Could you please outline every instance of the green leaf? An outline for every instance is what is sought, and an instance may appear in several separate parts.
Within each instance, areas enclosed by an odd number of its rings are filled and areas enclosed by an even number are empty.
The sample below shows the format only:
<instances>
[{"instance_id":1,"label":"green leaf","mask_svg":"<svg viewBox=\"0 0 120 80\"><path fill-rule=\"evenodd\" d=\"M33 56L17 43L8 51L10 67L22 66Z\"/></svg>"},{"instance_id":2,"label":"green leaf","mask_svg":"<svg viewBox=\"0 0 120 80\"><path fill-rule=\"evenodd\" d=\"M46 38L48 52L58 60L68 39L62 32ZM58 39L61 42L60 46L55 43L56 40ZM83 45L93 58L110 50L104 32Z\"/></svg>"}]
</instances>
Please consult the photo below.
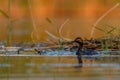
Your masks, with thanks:
<instances>
[{"instance_id":1,"label":"green leaf","mask_svg":"<svg viewBox=\"0 0 120 80\"><path fill-rule=\"evenodd\" d=\"M0 12L4 17L9 18L9 17L4 11L0 9Z\"/></svg>"},{"instance_id":2,"label":"green leaf","mask_svg":"<svg viewBox=\"0 0 120 80\"><path fill-rule=\"evenodd\" d=\"M107 27L114 28L114 26L107 24L106 25Z\"/></svg>"},{"instance_id":3,"label":"green leaf","mask_svg":"<svg viewBox=\"0 0 120 80\"><path fill-rule=\"evenodd\" d=\"M111 29L111 30L107 32L107 34L111 33L117 28L115 28Z\"/></svg>"},{"instance_id":4,"label":"green leaf","mask_svg":"<svg viewBox=\"0 0 120 80\"><path fill-rule=\"evenodd\" d=\"M100 31L105 32L104 30L97 27L94 27Z\"/></svg>"}]
</instances>

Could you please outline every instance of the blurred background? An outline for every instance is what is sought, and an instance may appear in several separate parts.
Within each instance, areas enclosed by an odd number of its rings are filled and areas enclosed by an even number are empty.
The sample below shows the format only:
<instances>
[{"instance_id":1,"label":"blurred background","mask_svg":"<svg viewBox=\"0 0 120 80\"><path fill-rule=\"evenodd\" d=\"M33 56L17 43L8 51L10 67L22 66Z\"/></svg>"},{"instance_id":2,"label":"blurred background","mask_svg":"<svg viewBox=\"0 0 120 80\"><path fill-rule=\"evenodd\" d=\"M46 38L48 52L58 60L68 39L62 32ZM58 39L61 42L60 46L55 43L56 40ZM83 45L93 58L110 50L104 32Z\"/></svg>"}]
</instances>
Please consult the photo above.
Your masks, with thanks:
<instances>
[{"instance_id":1,"label":"blurred background","mask_svg":"<svg viewBox=\"0 0 120 80\"><path fill-rule=\"evenodd\" d=\"M80 36L84 38L90 38L91 30L92 32L93 25L97 20L102 15L116 4L118 3L118 0L10 0L11 5L10 6L10 18L12 25L10 28L8 27L9 21L7 18L0 13L0 40L3 41L7 41L8 35L11 36L11 41L14 42L27 42L32 41L32 38L37 41L43 42L50 37L45 33L45 29L46 30L52 33L57 36L58 36L58 29L68 18L69 20L64 26L62 30L62 35L65 37L73 39L76 37ZM120 6L119 6L116 8L101 20L97 25L97 27L101 27L101 28L105 25L103 24L108 24L113 26L117 26L117 28L120 24L119 22L120 18ZM0 0L0 9L4 11L7 15L8 13L8 0ZM96 29L94 31L93 38L97 38L102 36L104 33ZM9 35L9 31L11 31L11 35ZM32 33L32 37L31 39L31 35ZM38 38L36 36L37 34ZM35 29L36 27L36 31Z\"/></svg>"}]
</instances>

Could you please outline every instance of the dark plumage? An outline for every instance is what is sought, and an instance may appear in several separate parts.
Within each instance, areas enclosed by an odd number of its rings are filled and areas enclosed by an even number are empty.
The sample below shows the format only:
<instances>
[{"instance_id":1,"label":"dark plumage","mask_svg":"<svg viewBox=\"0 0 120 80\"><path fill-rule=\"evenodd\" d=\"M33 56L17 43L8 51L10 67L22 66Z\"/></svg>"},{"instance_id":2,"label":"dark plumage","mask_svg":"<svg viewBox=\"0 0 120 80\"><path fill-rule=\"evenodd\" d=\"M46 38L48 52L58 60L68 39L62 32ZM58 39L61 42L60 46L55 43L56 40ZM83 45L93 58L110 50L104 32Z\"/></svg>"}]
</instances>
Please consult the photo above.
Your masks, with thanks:
<instances>
[{"instance_id":1,"label":"dark plumage","mask_svg":"<svg viewBox=\"0 0 120 80\"><path fill-rule=\"evenodd\" d=\"M82 57L81 59L83 45L83 41L81 37L77 37L73 42L77 43L79 45L76 53L79 65L81 66L83 62L82 61Z\"/></svg>"}]
</instances>

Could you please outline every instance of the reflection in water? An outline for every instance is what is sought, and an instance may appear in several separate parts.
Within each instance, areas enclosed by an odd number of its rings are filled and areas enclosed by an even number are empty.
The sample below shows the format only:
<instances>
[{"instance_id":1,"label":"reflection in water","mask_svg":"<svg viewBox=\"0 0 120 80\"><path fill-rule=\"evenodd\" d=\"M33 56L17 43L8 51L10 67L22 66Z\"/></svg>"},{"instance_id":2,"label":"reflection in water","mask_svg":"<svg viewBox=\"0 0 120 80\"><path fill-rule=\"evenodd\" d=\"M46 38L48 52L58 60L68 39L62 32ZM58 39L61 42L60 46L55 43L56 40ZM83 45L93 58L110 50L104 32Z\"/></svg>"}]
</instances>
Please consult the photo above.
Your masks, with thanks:
<instances>
[{"instance_id":1,"label":"reflection in water","mask_svg":"<svg viewBox=\"0 0 120 80\"><path fill-rule=\"evenodd\" d=\"M40 79L45 80L80 80L78 79L87 80L99 80L104 79L102 80L109 79L113 79L114 77L114 80L119 80L120 70L120 58L119 56L113 57L101 57L97 58L93 57L82 57L83 63L83 65L82 66L78 66L78 64L77 60L75 56L28 56L16 56L18 57L12 56L0 56L0 80L20 80L18 79L24 80L28 79L33 80L31 79L38 80Z\"/></svg>"}]
</instances>

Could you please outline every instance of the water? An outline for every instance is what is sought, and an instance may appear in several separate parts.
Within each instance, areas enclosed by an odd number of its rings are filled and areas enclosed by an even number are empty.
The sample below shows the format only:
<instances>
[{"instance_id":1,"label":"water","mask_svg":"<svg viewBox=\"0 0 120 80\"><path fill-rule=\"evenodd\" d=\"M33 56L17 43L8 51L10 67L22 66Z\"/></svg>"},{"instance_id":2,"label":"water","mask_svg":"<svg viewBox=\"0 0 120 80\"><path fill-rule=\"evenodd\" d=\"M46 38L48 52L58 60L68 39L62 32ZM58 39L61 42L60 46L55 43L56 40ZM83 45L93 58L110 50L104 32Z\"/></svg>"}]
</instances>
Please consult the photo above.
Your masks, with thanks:
<instances>
[{"instance_id":1,"label":"water","mask_svg":"<svg viewBox=\"0 0 120 80\"><path fill-rule=\"evenodd\" d=\"M52 56L30 55L26 55L20 54L22 55L5 55L0 56L0 80L81 80L79 79L84 80L119 80L120 76L120 56L108 56L90 57L85 57L85 55L82 59L83 61L83 65L78 67L76 56L72 55L66 56Z\"/></svg>"}]
</instances>

